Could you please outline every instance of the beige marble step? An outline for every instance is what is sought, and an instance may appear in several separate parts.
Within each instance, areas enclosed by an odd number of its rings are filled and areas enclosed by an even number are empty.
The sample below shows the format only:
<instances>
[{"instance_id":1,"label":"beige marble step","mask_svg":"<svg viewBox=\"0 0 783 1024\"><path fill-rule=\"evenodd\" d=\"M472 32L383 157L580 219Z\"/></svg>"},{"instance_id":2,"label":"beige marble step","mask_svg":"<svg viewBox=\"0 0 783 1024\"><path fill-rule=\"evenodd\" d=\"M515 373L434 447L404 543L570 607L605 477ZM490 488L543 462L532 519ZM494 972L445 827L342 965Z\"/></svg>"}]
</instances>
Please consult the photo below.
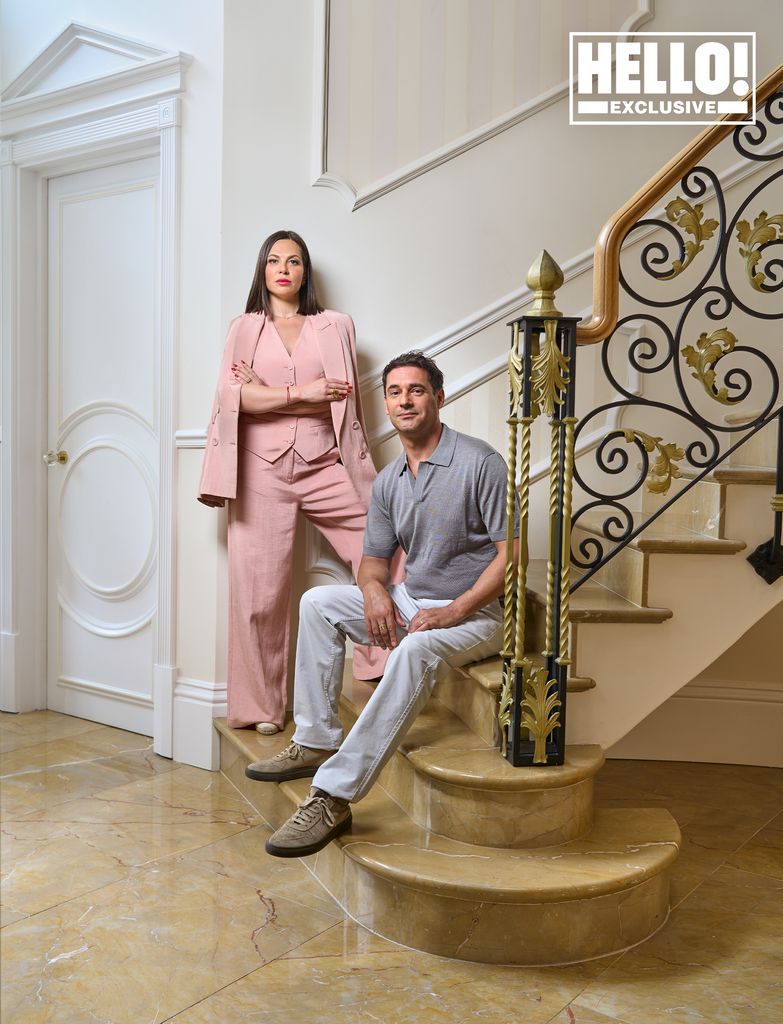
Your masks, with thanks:
<instances>
[{"instance_id":1,"label":"beige marble step","mask_svg":"<svg viewBox=\"0 0 783 1024\"><path fill-rule=\"evenodd\" d=\"M499 655L451 671L438 684L435 691L437 698L489 744L499 746L500 738L497 720L498 701L502 682L502 659ZM584 692L595 688L595 681L588 677L574 675L568 677L567 688L569 693ZM540 655L528 652L528 656L537 668L544 660Z\"/></svg>"},{"instance_id":2,"label":"beige marble step","mask_svg":"<svg viewBox=\"0 0 783 1024\"><path fill-rule=\"evenodd\" d=\"M732 555L747 548L745 542L697 532L680 521L662 516L652 522L642 533L623 548L598 570L593 579L618 595L644 607L648 601L649 557L654 554L693 554ZM582 541L594 538L603 540L600 524L588 522L575 526L572 543L575 550ZM604 541L609 551L612 546L611 542ZM722 529L722 515L719 523Z\"/></svg>"},{"instance_id":3,"label":"beige marble step","mask_svg":"<svg viewBox=\"0 0 783 1024\"><path fill-rule=\"evenodd\" d=\"M776 420L772 420L763 428L747 438L743 444L729 456L729 463L733 466L774 466L777 459L778 425ZM735 429L741 429L745 424L762 416L764 410L758 409L751 411L747 410L743 412L733 410L725 415L725 422ZM735 435L732 440L739 440L739 436Z\"/></svg>"},{"instance_id":4,"label":"beige marble step","mask_svg":"<svg viewBox=\"0 0 783 1024\"><path fill-rule=\"evenodd\" d=\"M645 486L641 492L641 510L638 516L648 519L674 497L679 495L672 505L661 512L655 524L668 524L704 536L723 537L725 501L725 488L711 476L690 485L695 472L690 475L683 472L680 478L674 479L668 493L663 495L652 493Z\"/></svg>"},{"instance_id":5,"label":"beige marble step","mask_svg":"<svg viewBox=\"0 0 783 1024\"><path fill-rule=\"evenodd\" d=\"M668 911L669 870L677 855L680 839L679 828L666 810L602 810L589 837L565 845L513 851L471 845L439 837L415 825L383 791L376 787L354 810L353 829L307 862L310 868L351 917L370 930L405 945L455 959L504 964L551 964L578 961L622 950L647 939L665 921ZM304 798L307 784L290 783L280 787L294 803Z\"/></svg>"},{"instance_id":6,"label":"beige marble step","mask_svg":"<svg viewBox=\"0 0 783 1024\"><path fill-rule=\"evenodd\" d=\"M591 622L607 622L660 623L672 617L672 611L668 609L642 606L610 590L592 578L570 596L570 623ZM545 560L532 560L528 568L527 579L527 592L533 603L542 612L546 606L546 579L547 569ZM538 650L543 646L539 627L531 638L528 645ZM535 620L535 626L540 627L542 615L538 614ZM572 570L572 582L578 578L578 572Z\"/></svg>"},{"instance_id":7,"label":"beige marble step","mask_svg":"<svg viewBox=\"0 0 783 1024\"><path fill-rule=\"evenodd\" d=\"M704 478L702 482L724 485L728 483L756 485L774 485L776 478L776 470L768 465L735 465L728 463L723 463ZM683 479L691 479L697 475L697 471L685 467L681 472Z\"/></svg>"},{"instance_id":8,"label":"beige marble step","mask_svg":"<svg viewBox=\"0 0 783 1024\"><path fill-rule=\"evenodd\" d=\"M416 823L442 836L500 847L530 847L579 838L591 828L593 813L593 778L604 762L603 751L597 746L570 746L563 766L520 771L511 766L494 743L487 743L435 697L428 702L381 773L380 784ZM346 729L350 729L372 693L372 686L346 677L341 702L341 718ZM465 685L477 685L470 679Z\"/></svg>"},{"instance_id":9,"label":"beige marble step","mask_svg":"<svg viewBox=\"0 0 783 1024\"><path fill-rule=\"evenodd\" d=\"M458 959L504 964L550 964L575 962L625 949L646 939L665 921L668 911L669 871L679 849L680 831L669 813L660 809L615 809L597 812L591 832L576 841L524 849L511 849L464 842L438 835L417 823L378 785L354 808L352 830L304 863L354 919L372 931L411 947ZM244 776L244 765L285 745L293 727L277 737L261 737L249 730L231 730L218 719L221 748L221 769L274 828L281 824L308 791L308 780L279 785L253 782ZM552 769L510 769L523 776Z\"/></svg>"},{"instance_id":10,"label":"beige marble step","mask_svg":"<svg viewBox=\"0 0 783 1024\"><path fill-rule=\"evenodd\" d=\"M740 484L774 486L776 482L776 470L765 466L729 466L716 469L713 474L716 481L725 484Z\"/></svg>"}]
</instances>

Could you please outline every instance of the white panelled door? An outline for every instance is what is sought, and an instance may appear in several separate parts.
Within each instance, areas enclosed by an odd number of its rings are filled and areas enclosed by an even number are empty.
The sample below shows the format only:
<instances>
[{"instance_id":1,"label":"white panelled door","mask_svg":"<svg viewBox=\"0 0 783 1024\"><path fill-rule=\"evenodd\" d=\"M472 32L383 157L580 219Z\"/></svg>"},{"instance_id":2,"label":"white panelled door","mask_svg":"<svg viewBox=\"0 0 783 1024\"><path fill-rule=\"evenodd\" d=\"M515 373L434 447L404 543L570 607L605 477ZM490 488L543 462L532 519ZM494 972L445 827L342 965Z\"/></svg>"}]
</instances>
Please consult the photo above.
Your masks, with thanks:
<instances>
[{"instance_id":1,"label":"white panelled door","mask_svg":"<svg viewBox=\"0 0 783 1024\"><path fill-rule=\"evenodd\" d=\"M158 449L158 159L149 158L50 179L48 199L48 332L49 336L48 465L48 708L149 735L153 734L154 633L157 598Z\"/></svg>"}]
</instances>

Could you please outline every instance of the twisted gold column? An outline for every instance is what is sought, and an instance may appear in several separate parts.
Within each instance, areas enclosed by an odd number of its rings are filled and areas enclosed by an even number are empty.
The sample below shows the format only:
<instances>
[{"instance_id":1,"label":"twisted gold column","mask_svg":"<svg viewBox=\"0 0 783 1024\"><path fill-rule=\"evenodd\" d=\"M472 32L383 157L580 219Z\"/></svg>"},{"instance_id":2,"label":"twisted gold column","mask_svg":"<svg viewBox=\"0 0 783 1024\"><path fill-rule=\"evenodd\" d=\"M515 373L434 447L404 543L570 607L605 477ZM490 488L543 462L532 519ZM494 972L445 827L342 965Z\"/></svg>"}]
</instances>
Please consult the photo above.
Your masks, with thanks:
<instances>
[{"instance_id":1,"label":"twisted gold column","mask_svg":"<svg viewBox=\"0 0 783 1024\"><path fill-rule=\"evenodd\" d=\"M521 417L519 508L519 544L517 572L516 636L515 640L514 657L516 664L521 664L525 655L526 604L526 576L529 557L528 536L529 518L531 449L531 436L534 417Z\"/></svg>"},{"instance_id":2,"label":"twisted gold column","mask_svg":"<svg viewBox=\"0 0 783 1024\"><path fill-rule=\"evenodd\" d=\"M563 421L565 429L563 480L560 588L560 610L558 664L570 666L569 643L571 528L574 464L574 435L577 417L566 417Z\"/></svg>"},{"instance_id":3,"label":"twisted gold column","mask_svg":"<svg viewBox=\"0 0 783 1024\"><path fill-rule=\"evenodd\" d=\"M513 645L515 582L516 566L514 556L514 536L518 434L519 421L517 417L518 406L521 394L521 364L518 353L519 335L519 326L516 322L513 327L512 346L509 361L509 368L511 399L510 415L507 421L508 431L507 483L506 504L506 561L504 579L503 658L512 658L514 654Z\"/></svg>"},{"instance_id":4,"label":"twisted gold column","mask_svg":"<svg viewBox=\"0 0 783 1024\"><path fill-rule=\"evenodd\" d=\"M560 438L559 432L560 420L551 420L551 441L549 507L549 548L547 570L546 605L546 632L544 656L554 655L554 642L555 625L554 620L555 568L557 549L557 527L560 460L559 444Z\"/></svg>"},{"instance_id":5,"label":"twisted gold column","mask_svg":"<svg viewBox=\"0 0 783 1024\"><path fill-rule=\"evenodd\" d=\"M517 567L514 555L514 538L518 433L519 420L517 415L522 389L521 360L519 356L519 324L513 324L512 345L508 363L511 397L508 424L507 492L506 497L506 559L504 579L503 656L503 675L498 712L498 722L500 729L502 755L506 754L513 699L514 676L516 664L514 646L514 613L516 608L519 619L519 594L518 583L515 579ZM524 601L521 614L524 618Z\"/></svg>"}]
</instances>

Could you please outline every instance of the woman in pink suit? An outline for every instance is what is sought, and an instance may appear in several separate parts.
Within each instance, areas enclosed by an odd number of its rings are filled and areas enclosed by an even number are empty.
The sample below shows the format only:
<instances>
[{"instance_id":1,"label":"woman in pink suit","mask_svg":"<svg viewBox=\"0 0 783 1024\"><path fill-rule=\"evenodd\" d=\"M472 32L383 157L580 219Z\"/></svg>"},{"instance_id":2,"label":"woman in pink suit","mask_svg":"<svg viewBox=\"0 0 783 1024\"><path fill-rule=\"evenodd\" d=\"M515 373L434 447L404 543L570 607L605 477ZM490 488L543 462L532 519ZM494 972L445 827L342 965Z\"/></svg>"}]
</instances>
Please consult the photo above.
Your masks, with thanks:
<instances>
[{"instance_id":1,"label":"woman in pink suit","mask_svg":"<svg viewBox=\"0 0 783 1024\"><path fill-rule=\"evenodd\" d=\"M231 321L212 412L198 496L206 505L223 506L228 498L229 597L228 724L234 728L255 725L261 733L274 733L283 727L286 707L292 556L298 511L303 512L356 572L361 558L365 518L375 474L360 402L353 322L348 315L323 309L316 296L308 250L302 238L292 231L277 231L263 242L244 314ZM353 669L360 679L382 675L385 651L357 648Z\"/></svg>"}]
</instances>

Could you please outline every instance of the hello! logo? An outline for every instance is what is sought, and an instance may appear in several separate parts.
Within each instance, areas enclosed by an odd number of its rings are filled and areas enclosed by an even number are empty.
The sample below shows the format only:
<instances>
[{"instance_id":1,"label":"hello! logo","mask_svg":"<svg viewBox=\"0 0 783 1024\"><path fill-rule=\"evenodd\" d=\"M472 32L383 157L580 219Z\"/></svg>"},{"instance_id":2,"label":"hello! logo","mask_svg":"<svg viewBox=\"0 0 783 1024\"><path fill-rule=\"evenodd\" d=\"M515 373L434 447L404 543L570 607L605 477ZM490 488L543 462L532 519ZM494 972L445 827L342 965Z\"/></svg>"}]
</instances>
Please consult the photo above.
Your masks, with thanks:
<instances>
[{"instance_id":1,"label":"hello! logo","mask_svg":"<svg viewBox=\"0 0 783 1024\"><path fill-rule=\"evenodd\" d=\"M710 124L720 120L755 123L756 55L756 32L724 33L636 33L631 41L624 33L570 33L570 124Z\"/></svg>"}]
</instances>

